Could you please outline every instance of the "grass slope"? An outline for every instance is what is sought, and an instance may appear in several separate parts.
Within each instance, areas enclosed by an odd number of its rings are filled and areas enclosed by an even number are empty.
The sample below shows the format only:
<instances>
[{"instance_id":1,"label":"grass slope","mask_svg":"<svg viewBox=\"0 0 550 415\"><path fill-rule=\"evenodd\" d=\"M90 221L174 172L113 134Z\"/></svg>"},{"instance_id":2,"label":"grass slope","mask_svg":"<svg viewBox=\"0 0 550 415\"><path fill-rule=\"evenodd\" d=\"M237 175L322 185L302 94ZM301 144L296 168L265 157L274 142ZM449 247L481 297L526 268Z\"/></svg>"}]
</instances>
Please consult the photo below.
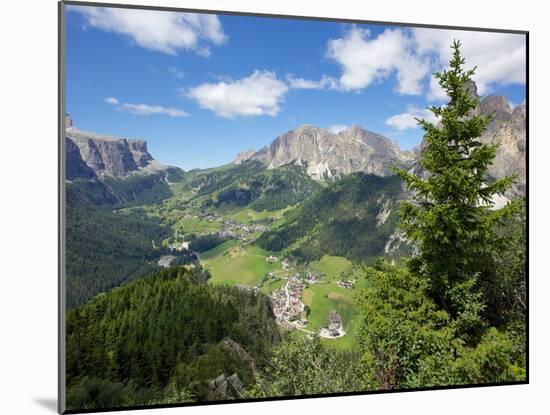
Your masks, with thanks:
<instances>
[{"instance_id":1,"label":"grass slope","mask_svg":"<svg viewBox=\"0 0 550 415\"><path fill-rule=\"evenodd\" d=\"M248 246L242 247L235 241L230 240L209 251L201 255L201 259L206 269L208 269L212 275L210 282L213 284L222 284L235 285L239 284L251 286L256 286L260 284L265 274L270 271L275 271L280 269L280 263L269 264L264 260L271 253L255 246Z\"/></svg>"},{"instance_id":2,"label":"grass slope","mask_svg":"<svg viewBox=\"0 0 550 415\"><path fill-rule=\"evenodd\" d=\"M314 270L325 274L327 279L331 280L340 279L344 276L345 273L350 272L353 268L353 263L346 258L336 256L324 255L321 259L310 264L311 268Z\"/></svg>"}]
</instances>

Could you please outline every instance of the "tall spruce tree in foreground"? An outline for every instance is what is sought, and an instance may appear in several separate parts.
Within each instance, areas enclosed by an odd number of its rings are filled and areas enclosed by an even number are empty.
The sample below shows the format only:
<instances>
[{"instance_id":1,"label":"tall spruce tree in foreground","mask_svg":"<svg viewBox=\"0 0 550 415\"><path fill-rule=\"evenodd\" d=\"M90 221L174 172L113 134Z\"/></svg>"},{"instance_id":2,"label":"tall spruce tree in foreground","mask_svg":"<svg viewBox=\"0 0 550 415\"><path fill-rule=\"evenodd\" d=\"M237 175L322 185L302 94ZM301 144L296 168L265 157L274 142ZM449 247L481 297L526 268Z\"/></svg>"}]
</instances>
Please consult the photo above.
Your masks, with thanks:
<instances>
[{"instance_id":1,"label":"tall spruce tree in foreground","mask_svg":"<svg viewBox=\"0 0 550 415\"><path fill-rule=\"evenodd\" d=\"M409 240L413 241L419 249L419 254L411 262L412 271L429 279L433 299L454 316L459 314L466 320L476 320L481 310L472 308L472 304L479 304L479 294L475 287L481 274L491 268L491 258L498 246L499 238L496 231L500 222L515 209L512 203L499 210L492 209L494 195L504 195L515 179L511 176L489 182L487 172L493 161L498 145L482 144L478 139L485 130L491 119L475 112L479 102L469 91L468 86L476 69L464 69L465 62L460 52L461 42L454 40L452 47L452 56L449 69L433 74L450 99L447 105L428 108L439 120L438 126L423 119L417 120L425 132L426 146L422 152L420 163L426 173L425 177L400 169L394 170L406 183L407 188L413 195L413 201L401 204L401 226Z\"/></svg>"}]
</instances>

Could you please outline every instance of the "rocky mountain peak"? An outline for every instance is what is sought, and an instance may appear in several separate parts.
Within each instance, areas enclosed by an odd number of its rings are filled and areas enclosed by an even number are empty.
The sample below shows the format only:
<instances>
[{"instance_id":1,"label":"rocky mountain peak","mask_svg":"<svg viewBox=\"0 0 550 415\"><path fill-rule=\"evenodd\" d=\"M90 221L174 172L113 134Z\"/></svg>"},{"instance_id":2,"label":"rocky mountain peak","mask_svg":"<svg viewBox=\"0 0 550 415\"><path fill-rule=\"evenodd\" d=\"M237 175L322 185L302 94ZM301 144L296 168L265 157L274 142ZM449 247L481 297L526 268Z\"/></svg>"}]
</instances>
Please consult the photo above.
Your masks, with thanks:
<instances>
[{"instance_id":1,"label":"rocky mountain peak","mask_svg":"<svg viewBox=\"0 0 550 415\"><path fill-rule=\"evenodd\" d=\"M475 82L471 80L467 82L466 87L471 96L478 98L479 98L477 86Z\"/></svg>"},{"instance_id":2,"label":"rocky mountain peak","mask_svg":"<svg viewBox=\"0 0 550 415\"><path fill-rule=\"evenodd\" d=\"M502 96L487 96L481 100L479 108L482 114L487 116L492 115L493 117L493 121L509 121L512 113L512 110L508 101L506 97Z\"/></svg>"},{"instance_id":3,"label":"rocky mountain peak","mask_svg":"<svg viewBox=\"0 0 550 415\"><path fill-rule=\"evenodd\" d=\"M253 149L249 149L242 152L238 153L233 162L235 164L241 164L242 162L250 160L254 155L257 151Z\"/></svg>"},{"instance_id":4,"label":"rocky mountain peak","mask_svg":"<svg viewBox=\"0 0 550 415\"><path fill-rule=\"evenodd\" d=\"M259 160L271 168L276 168L291 163L295 163L303 166L311 177L320 180L332 179L358 171L362 171L383 176L391 174L391 167L396 164L403 165L413 161L412 153L401 151L397 144L387 138L364 129L358 125L354 125L338 133L333 133L317 126L305 124L282 134L274 139L270 145L252 154L246 152L239 154L235 160L237 164L245 160Z\"/></svg>"},{"instance_id":5,"label":"rocky mountain peak","mask_svg":"<svg viewBox=\"0 0 550 415\"><path fill-rule=\"evenodd\" d=\"M314 125L308 124L303 124L293 130L291 131L302 132L316 132L322 130L320 127Z\"/></svg>"},{"instance_id":6,"label":"rocky mountain peak","mask_svg":"<svg viewBox=\"0 0 550 415\"><path fill-rule=\"evenodd\" d=\"M507 196L524 195L526 179L526 111L525 102L512 109L508 100L505 96L488 95L482 98L473 115L479 114L493 117L486 130L479 139L484 144L498 144L496 156L489 170L489 175L494 178L500 178L517 173L518 179ZM474 82L470 82L468 89L477 97L477 88ZM427 145L424 139L417 152L417 159L421 157L421 152ZM413 171L419 174L423 174L419 163L415 163Z\"/></svg>"},{"instance_id":7,"label":"rocky mountain peak","mask_svg":"<svg viewBox=\"0 0 550 415\"><path fill-rule=\"evenodd\" d=\"M349 136L358 135L363 135L367 132L364 128L359 125L355 124L352 124L351 126L339 132L338 135L345 135Z\"/></svg>"}]
</instances>

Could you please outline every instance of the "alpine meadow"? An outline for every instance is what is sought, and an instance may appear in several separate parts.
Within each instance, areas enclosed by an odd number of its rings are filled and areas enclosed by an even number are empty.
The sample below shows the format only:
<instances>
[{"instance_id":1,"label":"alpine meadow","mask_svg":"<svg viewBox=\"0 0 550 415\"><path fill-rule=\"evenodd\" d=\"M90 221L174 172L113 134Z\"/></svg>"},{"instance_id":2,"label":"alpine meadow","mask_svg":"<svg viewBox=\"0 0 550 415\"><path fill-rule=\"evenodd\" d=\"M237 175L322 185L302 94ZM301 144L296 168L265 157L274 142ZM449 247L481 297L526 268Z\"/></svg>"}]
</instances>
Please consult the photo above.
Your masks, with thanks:
<instances>
[{"instance_id":1,"label":"alpine meadow","mask_svg":"<svg viewBox=\"0 0 550 415\"><path fill-rule=\"evenodd\" d=\"M527 382L527 147L525 85L525 35L272 18L81 6L67 6L67 103L63 144L65 161L66 293L66 409L71 412L155 405ZM84 53L89 47L106 44L94 59Z\"/></svg>"}]
</instances>

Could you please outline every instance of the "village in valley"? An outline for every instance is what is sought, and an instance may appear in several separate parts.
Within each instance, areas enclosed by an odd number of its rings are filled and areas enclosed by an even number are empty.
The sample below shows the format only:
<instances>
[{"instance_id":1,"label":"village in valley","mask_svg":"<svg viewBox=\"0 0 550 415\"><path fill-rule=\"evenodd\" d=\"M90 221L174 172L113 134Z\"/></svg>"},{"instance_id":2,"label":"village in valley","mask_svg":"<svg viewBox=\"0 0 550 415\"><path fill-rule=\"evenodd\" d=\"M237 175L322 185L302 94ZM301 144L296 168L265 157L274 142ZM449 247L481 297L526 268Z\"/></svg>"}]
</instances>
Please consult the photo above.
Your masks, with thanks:
<instances>
[{"instance_id":1,"label":"village in valley","mask_svg":"<svg viewBox=\"0 0 550 415\"><path fill-rule=\"evenodd\" d=\"M316 333L305 328L308 326L308 312L305 305L302 300L302 295L305 288L309 285L320 283L330 283L330 281L322 281L323 277L322 273L315 273L309 270L302 274L298 272L292 273L288 273L283 277L277 277L274 272L267 273L267 279L278 278L287 279L282 287L272 292L271 299L273 306L273 310L279 325L284 328L290 331L301 330L311 335ZM333 309L328 317L328 322L326 326L321 327L317 334L324 338L336 338L344 336L346 333L344 329L342 320L337 311ZM336 283L338 287L350 289L354 288L355 281L341 280ZM282 269L287 271L291 269L290 261L286 258L282 258L280 261ZM273 263L280 260L275 256L271 255L266 258L267 262Z\"/></svg>"},{"instance_id":2,"label":"village in valley","mask_svg":"<svg viewBox=\"0 0 550 415\"><path fill-rule=\"evenodd\" d=\"M316 335L326 339L337 339L347 335L343 320L338 310L329 307L314 325L309 319L312 308L304 303L304 291L316 285L323 285L328 291L341 290L354 290L357 280L342 275L327 277L326 273L309 267L310 266L293 264L289 258L266 252L261 260L269 270L255 277L260 279L255 284L245 281L234 284L239 288L257 292L262 291L269 295L277 323L281 328L291 332L298 331L305 333L309 337ZM181 255L193 256L203 265L212 271L210 266L212 259L202 260L204 256L208 258L208 253L193 252L190 248L190 241L186 239L186 234L195 233L202 236L213 235L234 244L232 249L223 253L223 256L231 256L232 252L245 252L252 249L251 245L261 234L269 229L269 221L249 221L245 223L225 217L215 211L206 213L187 212L182 216L183 226L174 232L173 237L163 245L169 250L169 254L162 255L158 261L158 266L167 267L174 266ZM200 223L200 229L187 230L188 223Z\"/></svg>"}]
</instances>

